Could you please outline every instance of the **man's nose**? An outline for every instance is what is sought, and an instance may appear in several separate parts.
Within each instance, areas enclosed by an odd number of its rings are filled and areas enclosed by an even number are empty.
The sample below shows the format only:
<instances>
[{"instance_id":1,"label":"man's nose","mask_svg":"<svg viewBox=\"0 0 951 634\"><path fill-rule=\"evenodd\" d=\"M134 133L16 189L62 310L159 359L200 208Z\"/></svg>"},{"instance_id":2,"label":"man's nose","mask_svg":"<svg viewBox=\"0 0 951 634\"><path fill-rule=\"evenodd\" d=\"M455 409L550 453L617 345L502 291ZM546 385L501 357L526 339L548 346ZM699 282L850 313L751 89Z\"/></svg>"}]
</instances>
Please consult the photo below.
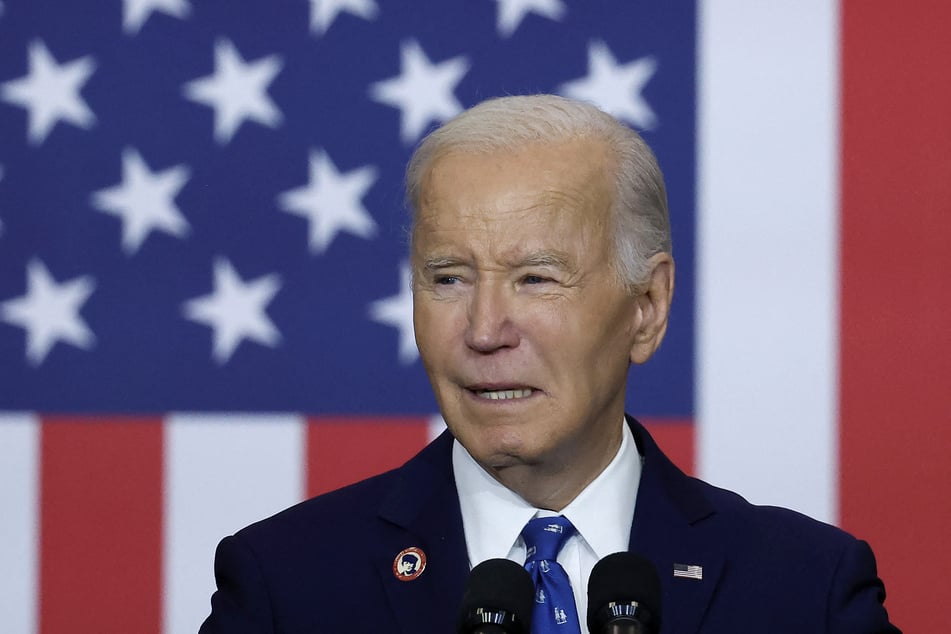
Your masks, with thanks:
<instances>
[{"instance_id":1,"label":"man's nose","mask_svg":"<svg viewBox=\"0 0 951 634\"><path fill-rule=\"evenodd\" d=\"M499 349L516 347L519 342L518 330L513 320L513 294L503 283L489 282L479 282L475 285L469 304L468 325L465 335L465 344L477 352L489 353Z\"/></svg>"}]
</instances>

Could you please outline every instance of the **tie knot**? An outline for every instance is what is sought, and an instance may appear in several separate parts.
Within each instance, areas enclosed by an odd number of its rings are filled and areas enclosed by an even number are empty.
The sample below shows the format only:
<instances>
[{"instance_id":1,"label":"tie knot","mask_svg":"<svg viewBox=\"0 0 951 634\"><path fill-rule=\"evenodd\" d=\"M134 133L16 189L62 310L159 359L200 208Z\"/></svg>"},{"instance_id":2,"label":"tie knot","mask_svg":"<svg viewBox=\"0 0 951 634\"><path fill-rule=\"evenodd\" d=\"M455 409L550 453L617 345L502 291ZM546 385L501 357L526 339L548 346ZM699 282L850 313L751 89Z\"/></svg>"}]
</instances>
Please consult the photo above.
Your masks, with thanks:
<instances>
[{"instance_id":1,"label":"tie knot","mask_svg":"<svg viewBox=\"0 0 951 634\"><path fill-rule=\"evenodd\" d=\"M527 523L522 532L522 536L525 542L527 550L526 563L540 561L555 561L559 552L567 539L575 533L575 529L568 519L563 516L533 518Z\"/></svg>"}]
</instances>

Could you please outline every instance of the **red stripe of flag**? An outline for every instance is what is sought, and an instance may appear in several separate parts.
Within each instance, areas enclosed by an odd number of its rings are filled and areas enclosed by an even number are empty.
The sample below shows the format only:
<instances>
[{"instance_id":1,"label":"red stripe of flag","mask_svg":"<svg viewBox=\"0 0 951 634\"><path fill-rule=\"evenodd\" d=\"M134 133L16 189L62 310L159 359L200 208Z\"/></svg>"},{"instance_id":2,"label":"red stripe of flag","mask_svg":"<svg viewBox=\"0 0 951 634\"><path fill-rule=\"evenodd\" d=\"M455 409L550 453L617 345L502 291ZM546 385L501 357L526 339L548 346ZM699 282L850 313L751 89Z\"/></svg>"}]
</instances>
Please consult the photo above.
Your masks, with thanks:
<instances>
[{"instance_id":1,"label":"red stripe of flag","mask_svg":"<svg viewBox=\"0 0 951 634\"><path fill-rule=\"evenodd\" d=\"M406 418L388 417L379 419L352 417L316 417L308 420L307 443L307 496L314 496L399 466L418 452L429 441L428 418Z\"/></svg>"},{"instance_id":2,"label":"red stripe of flag","mask_svg":"<svg viewBox=\"0 0 951 634\"><path fill-rule=\"evenodd\" d=\"M876 551L889 594L887 604L894 621L909 632L938 632L951 625L944 603L944 573L951 565L947 539L951 531L951 461L947 456L951 441L951 142L951 39L947 31L951 18L951 3L939 0L901 4L883 1L843 3L842 112L841 405L841 524L869 540Z\"/></svg>"},{"instance_id":3,"label":"red stripe of flag","mask_svg":"<svg viewBox=\"0 0 951 634\"><path fill-rule=\"evenodd\" d=\"M157 633L161 631L162 473L162 428L160 419L96 419L45 417L41 431L41 518L39 633L114 632Z\"/></svg>"},{"instance_id":4,"label":"red stripe of flag","mask_svg":"<svg viewBox=\"0 0 951 634\"><path fill-rule=\"evenodd\" d=\"M681 470L691 475L695 475L695 430L693 421L688 419L662 418L664 419L643 419L642 421L658 445L664 452Z\"/></svg>"}]
</instances>

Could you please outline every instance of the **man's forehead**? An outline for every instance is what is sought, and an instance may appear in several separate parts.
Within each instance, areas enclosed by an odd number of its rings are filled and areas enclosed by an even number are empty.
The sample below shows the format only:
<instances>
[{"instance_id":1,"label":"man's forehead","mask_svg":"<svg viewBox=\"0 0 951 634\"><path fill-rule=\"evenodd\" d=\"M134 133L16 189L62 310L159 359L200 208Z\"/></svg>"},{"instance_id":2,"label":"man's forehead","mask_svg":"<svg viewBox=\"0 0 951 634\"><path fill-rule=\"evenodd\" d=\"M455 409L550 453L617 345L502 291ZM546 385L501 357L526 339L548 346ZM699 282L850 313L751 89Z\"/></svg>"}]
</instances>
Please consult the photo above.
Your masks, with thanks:
<instances>
[{"instance_id":1,"label":"man's forehead","mask_svg":"<svg viewBox=\"0 0 951 634\"><path fill-rule=\"evenodd\" d=\"M465 205L462 196L453 191L435 192L421 204L416 218L417 223L431 230L448 231L459 229L478 229L491 230L495 225L513 222L528 223L557 222L560 217L564 218L575 211L590 205L592 196L588 195L583 189L567 187L561 190L548 190L508 192L492 197L487 196L475 204Z\"/></svg>"},{"instance_id":2,"label":"man's forehead","mask_svg":"<svg viewBox=\"0 0 951 634\"><path fill-rule=\"evenodd\" d=\"M613 153L608 143L602 139L581 136L577 137L551 139L523 142L517 145L508 145L504 144L483 146L464 144L447 146L430 158L424 174L424 179L440 168L458 161L478 161L487 167L495 164L501 166L512 161L520 162L529 161L554 165L561 163L572 166L577 174L585 174L590 167L599 168L612 161ZM574 159L584 154L586 160L580 162Z\"/></svg>"},{"instance_id":3,"label":"man's forehead","mask_svg":"<svg viewBox=\"0 0 951 634\"><path fill-rule=\"evenodd\" d=\"M497 261L513 264L527 262L533 258L540 264L555 264L569 259L568 254L608 231L609 213L606 204L597 205L595 200L563 195L559 196L547 196L533 204L468 209L438 204L423 206L413 229L413 248L415 252L426 251L426 258L449 256L475 249L485 253L492 253Z\"/></svg>"},{"instance_id":4,"label":"man's forehead","mask_svg":"<svg viewBox=\"0 0 951 634\"><path fill-rule=\"evenodd\" d=\"M422 185L413 224L412 248L415 256L428 260L465 257L477 253L505 266L516 266L533 258L569 268L565 263L580 256L576 251L602 236L609 221L612 195L604 164L602 145L580 140L572 143L531 144L516 151L477 153L448 153L437 158Z\"/></svg>"},{"instance_id":5,"label":"man's forehead","mask_svg":"<svg viewBox=\"0 0 951 634\"><path fill-rule=\"evenodd\" d=\"M520 152L478 154L458 153L448 154L435 161L423 181L414 220L438 224L463 220L474 222L490 220L493 212L501 212L500 218L522 217L527 220L536 215L548 216L593 207L600 207L612 197L610 171L604 158L591 153L595 149L573 146L563 151L560 145L533 145ZM587 209L594 217L597 209Z\"/></svg>"}]
</instances>

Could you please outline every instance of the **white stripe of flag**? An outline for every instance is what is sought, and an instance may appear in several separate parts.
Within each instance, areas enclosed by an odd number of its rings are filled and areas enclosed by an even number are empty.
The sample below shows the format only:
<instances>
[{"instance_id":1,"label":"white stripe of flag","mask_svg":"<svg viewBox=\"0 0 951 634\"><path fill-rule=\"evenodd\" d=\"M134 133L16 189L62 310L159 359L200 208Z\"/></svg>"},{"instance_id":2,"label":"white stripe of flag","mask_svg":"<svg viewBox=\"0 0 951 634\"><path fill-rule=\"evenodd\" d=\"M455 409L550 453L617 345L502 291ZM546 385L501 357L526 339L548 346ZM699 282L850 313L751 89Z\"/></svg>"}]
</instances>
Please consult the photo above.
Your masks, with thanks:
<instances>
[{"instance_id":1,"label":"white stripe of flag","mask_svg":"<svg viewBox=\"0 0 951 634\"><path fill-rule=\"evenodd\" d=\"M754 502L784 505L830 523L837 519L837 411L838 31L838 3L814 0L791 3L758 3L739 0L700 3L698 122L697 391L698 474L705 479L738 492Z\"/></svg>"},{"instance_id":2,"label":"white stripe of flag","mask_svg":"<svg viewBox=\"0 0 951 634\"><path fill-rule=\"evenodd\" d=\"M39 426L37 418L32 414L0 413L0 610L3 631L29 633L36 632L38 586L39 484Z\"/></svg>"},{"instance_id":3,"label":"white stripe of flag","mask_svg":"<svg viewBox=\"0 0 951 634\"><path fill-rule=\"evenodd\" d=\"M168 634L195 632L210 611L209 599L215 588L212 564L216 545L221 538L248 524L268 516L303 499L305 490L306 423L296 415L175 414L165 422L165 531L164 562L165 574L164 631Z\"/></svg>"}]
</instances>

